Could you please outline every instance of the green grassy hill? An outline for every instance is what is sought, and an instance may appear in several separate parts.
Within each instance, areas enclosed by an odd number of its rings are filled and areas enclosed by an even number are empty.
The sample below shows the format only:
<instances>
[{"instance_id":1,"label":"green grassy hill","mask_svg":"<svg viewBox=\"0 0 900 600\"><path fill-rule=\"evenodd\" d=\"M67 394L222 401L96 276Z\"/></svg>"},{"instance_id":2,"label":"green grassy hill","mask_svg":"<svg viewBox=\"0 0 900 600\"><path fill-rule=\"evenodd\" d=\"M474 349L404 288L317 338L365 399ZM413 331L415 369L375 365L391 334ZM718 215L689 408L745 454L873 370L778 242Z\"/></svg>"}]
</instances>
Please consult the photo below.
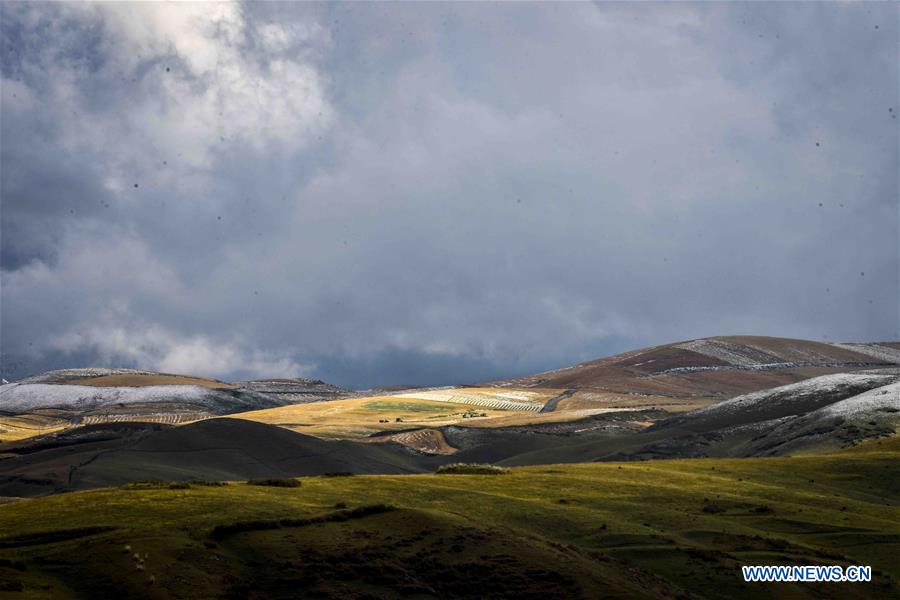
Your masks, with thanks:
<instances>
[{"instance_id":1,"label":"green grassy hill","mask_svg":"<svg viewBox=\"0 0 900 600\"><path fill-rule=\"evenodd\" d=\"M521 467L503 475L431 475L304 478L299 489L233 483L223 486L146 485L72 493L0 504L0 597L149 597L153 598L406 597L686 597L889 598L900 592L900 441L895 437L829 455L755 459L713 459ZM740 564L861 564L875 567L875 582L864 584L743 584Z\"/></svg>"}]
</instances>

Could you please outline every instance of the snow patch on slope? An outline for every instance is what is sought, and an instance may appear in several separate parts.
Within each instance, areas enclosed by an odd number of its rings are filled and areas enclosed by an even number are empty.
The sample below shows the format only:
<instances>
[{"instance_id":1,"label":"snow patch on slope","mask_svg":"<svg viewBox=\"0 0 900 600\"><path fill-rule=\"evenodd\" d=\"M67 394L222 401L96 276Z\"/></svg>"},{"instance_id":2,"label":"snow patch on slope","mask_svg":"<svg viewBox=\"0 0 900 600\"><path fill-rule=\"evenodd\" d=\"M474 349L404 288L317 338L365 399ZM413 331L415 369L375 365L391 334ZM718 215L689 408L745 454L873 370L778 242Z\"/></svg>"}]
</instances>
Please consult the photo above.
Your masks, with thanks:
<instances>
[{"instance_id":1,"label":"snow patch on slope","mask_svg":"<svg viewBox=\"0 0 900 600\"><path fill-rule=\"evenodd\" d=\"M884 346L876 344L854 343L833 343L831 345L844 349L871 356L885 362L891 362L900 364L900 350L888 346Z\"/></svg>"},{"instance_id":2,"label":"snow patch on slope","mask_svg":"<svg viewBox=\"0 0 900 600\"><path fill-rule=\"evenodd\" d=\"M80 409L86 410L107 405L164 402L175 402L200 404L215 410L239 408L248 410L279 405L270 399L262 396L239 396L229 391L216 390L194 385L167 385L136 387L104 387L34 383L35 384L15 383L0 386L0 411L18 413L45 407Z\"/></svg>"},{"instance_id":3,"label":"snow patch on slope","mask_svg":"<svg viewBox=\"0 0 900 600\"><path fill-rule=\"evenodd\" d=\"M20 380L13 383L20 384L50 383L113 375L158 375L159 373L141 370L124 368L74 368L49 371Z\"/></svg>"},{"instance_id":4,"label":"snow patch on slope","mask_svg":"<svg viewBox=\"0 0 900 600\"><path fill-rule=\"evenodd\" d=\"M900 411L900 381L877 388L835 403L816 411L811 415L824 417L837 416L853 416L862 413L870 413L876 411L882 411L886 409L890 412Z\"/></svg>"},{"instance_id":5,"label":"snow patch on slope","mask_svg":"<svg viewBox=\"0 0 900 600\"><path fill-rule=\"evenodd\" d=\"M815 395L832 394L843 388L864 386L873 387L883 386L895 382L898 378L898 374L890 373L855 372L857 373L841 373L825 375L790 384L743 395L705 407L688 414L692 416L712 415L746 410L765 403L771 407L771 403L784 404L791 404Z\"/></svg>"},{"instance_id":6,"label":"snow patch on slope","mask_svg":"<svg viewBox=\"0 0 900 600\"><path fill-rule=\"evenodd\" d=\"M727 362L731 365L748 367L763 364L780 362L778 357L746 345L739 345L716 339L700 339L686 342L675 346L677 348L691 351Z\"/></svg>"}]
</instances>

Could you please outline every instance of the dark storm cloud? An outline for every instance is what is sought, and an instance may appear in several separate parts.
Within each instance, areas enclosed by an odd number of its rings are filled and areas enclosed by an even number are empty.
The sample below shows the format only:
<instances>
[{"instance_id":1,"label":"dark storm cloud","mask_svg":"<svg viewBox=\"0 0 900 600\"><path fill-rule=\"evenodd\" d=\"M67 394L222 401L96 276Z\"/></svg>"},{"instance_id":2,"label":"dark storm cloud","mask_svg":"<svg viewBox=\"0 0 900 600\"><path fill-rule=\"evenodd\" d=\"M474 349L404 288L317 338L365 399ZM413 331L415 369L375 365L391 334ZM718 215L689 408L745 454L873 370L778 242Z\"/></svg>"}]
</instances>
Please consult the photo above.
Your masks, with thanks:
<instances>
[{"instance_id":1,"label":"dark storm cloud","mask_svg":"<svg viewBox=\"0 0 900 600\"><path fill-rule=\"evenodd\" d=\"M895 339L898 334L898 6L891 4L509 4L361 4L61 5L4 3L3 10L2 166L2 354L26 372L68 364L119 364L228 377L301 373L355 386L471 382L551 368L640 345L708 335L744 333L835 339Z\"/></svg>"}]
</instances>

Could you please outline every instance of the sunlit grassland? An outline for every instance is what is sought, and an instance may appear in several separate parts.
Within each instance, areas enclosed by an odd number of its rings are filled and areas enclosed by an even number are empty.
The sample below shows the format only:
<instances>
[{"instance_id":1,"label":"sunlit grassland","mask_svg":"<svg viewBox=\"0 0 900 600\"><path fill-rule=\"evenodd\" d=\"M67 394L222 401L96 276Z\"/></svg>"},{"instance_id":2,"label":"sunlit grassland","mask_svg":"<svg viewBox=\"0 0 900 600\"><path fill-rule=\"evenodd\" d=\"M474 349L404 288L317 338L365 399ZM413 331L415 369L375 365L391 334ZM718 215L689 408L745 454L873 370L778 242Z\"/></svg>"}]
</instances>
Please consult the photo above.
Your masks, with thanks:
<instances>
[{"instance_id":1,"label":"sunlit grassland","mask_svg":"<svg viewBox=\"0 0 900 600\"><path fill-rule=\"evenodd\" d=\"M145 568L159 579L153 591L182 589L201 596L222 589L226 570L255 568L244 553L280 556L297 544L330 557L351 550L376 552L386 569L410 552L438 552L450 531L466 531L471 537L456 542L457 551L441 550L441 560L451 562L480 556L479 535L501 541L509 554L523 553L539 563L554 555L562 576L584 591L600 579L624 594L689 591L702 597L727 592L740 596L753 590L738 581L740 564L871 564L879 574L876 583L861 585L768 587L779 595L811 598L823 590L847 596L887 596L898 591L900 542L900 455L896 438L835 454L786 458L684 460L539 466L512 469L509 474L327 477L303 478L301 488L282 489L234 483L221 487L194 486L189 489L110 489L67 494L0 505L0 559L24 562L26 570L4 576L17 578L35 596L47 592L34 587L41 581L56 581L50 588L59 594L106 585L132 585L133 573L120 564L117 554L126 543L150 554ZM202 578L194 572L199 566L176 558L203 551L214 526L238 522L313 517L339 509L384 503L398 510L354 521L238 534L216 547L217 558ZM65 542L31 543L25 535L77 529L89 531ZM414 529L409 545L386 551L401 532ZM638 573L633 581L616 579L624 565ZM321 580L317 589L339 591ZM78 580L77 573L89 573L88 580Z\"/></svg>"},{"instance_id":2,"label":"sunlit grassland","mask_svg":"<svg viewBox=\"0 0 900 600\"><path fill-rule=\"evenodd\" d=\"M377 396L301 404L230 414L228 418L240 418L284 427L303 433L325 438L342 438L353 439L366 437L376 432L407 430L411 428L436 427L459 424L469 427L505 427L571 421L602 413L636 410L597 406L590 409L570 410L541 413L530 410L514 410L474 404L486 402L500 406L508 404L507 400L495 398L496 394L512 394L513 401L520 391L489 388L462 388L451 390L435 390L398 395ZM541 390L529 393L534 402L545 401L558 394L559 390ZM442 396L443 400L416 397L416 394ZM471 399L471 402L451 402L450 398Z\"/></svg>"},{"instance_id":3,"label":"sunlit grassland","mask_svg":"<svg viewBox=\"0 0 900 600\"><path fill-rule=\"evenodd\" d=\"M376 432L394 430L400 431L414 427L436 427L463 422L486 421L497 418L519 415L517 411L478 409L470 405L438 401L403 398L392 396L376 396L287 406L228 415L229 418L240 418L284 427L304 433L321 437L354 438L364 437ZM476 417L468 418L474 412L478 412Z\"/></svg>"},{"instance_id":4,"label":"sunlit grassland","mask_svg":"<svg viewBox=\"0 0 900 600\"><path fill-rule=\"evenodd\" d=\"M45 435L66 429L69 425L68 421L40 415L0 415L0 442L7 442L25 439L39 435Z\"/></svg>"}]
</instances>

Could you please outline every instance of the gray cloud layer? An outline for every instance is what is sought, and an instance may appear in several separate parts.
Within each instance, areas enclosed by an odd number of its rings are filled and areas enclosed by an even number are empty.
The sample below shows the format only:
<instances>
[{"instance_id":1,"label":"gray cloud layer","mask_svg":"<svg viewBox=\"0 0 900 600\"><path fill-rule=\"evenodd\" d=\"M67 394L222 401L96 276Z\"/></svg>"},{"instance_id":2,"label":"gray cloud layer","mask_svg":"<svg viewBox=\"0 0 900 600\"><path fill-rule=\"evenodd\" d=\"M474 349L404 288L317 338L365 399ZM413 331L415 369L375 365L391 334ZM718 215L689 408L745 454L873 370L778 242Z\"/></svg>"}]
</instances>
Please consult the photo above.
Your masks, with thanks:
<instances>
[{"instance_id":1,"label":"gray cloud layer","mask_svg":"<svg viewBox=\"0 0 900 600\"><path fill-rule=\"evenodd\" d=\"M900 300L898 210L898 4L287 4L22 4L2 3L2 97L0 131L2 254L0 322L4 373L20 376L44 368L102 363L201 373L225 378L299 374L355 385L474 381L557 366L638 345L709 335L745 333L848 340L897 338Z\"/></svg>"}]
</instances>

